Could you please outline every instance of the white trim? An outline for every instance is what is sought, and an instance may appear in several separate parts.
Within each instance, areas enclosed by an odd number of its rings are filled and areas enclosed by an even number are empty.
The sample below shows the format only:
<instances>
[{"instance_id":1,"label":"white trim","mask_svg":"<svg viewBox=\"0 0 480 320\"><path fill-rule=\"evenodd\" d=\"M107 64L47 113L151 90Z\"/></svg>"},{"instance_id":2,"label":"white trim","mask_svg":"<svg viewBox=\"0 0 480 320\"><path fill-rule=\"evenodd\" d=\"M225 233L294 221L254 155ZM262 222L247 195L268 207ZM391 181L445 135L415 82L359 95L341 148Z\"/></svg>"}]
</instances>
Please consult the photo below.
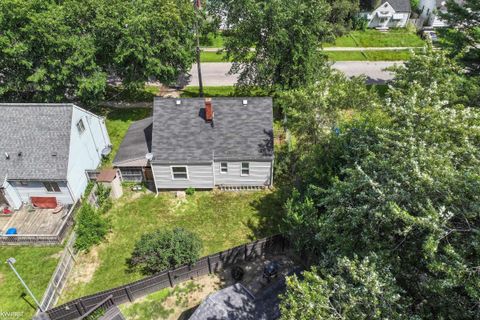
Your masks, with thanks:
<instances>
[{"instance_id":1,"label":"white trim","mask_svg":"<svg viewBox=\"0 0 480 320\"><path fill-rule=\"evenodd\" d=\"M240 169L240 176L250 176L250 162L241 162ZM244 168L243 170L243 165L244 163L248 164L248 174L244 174L243 172Z\"/></svg>"},{"instance_id":2,"label":"white trim","mask_svg":"<svg viewBox=\"0 0 480 320\"><path fill-rule=\"evenodd\" d=\"M189 173L188 166L186 165L173 165L169 167L171 168L170 169L172 181L188 181L189 179ZM185 168L186 173L187 177L186 179L182 178L180 179L174 178L173 168Z\"/></svg>"},{"instance_id":3,"label":"white trim","mask_svg":"<svg viewBox=\"0 0 480 320\"><path fill-rule=\"evenodd\" d=\"M150 163L149 162L150 166L151 170L152 170L152 174L155 188L156 192L156 198L159 194L158 188L156 182L156 177L154 171L154 166ZM120 171L121 173L121 170Z\"/></svg>"}]
</instances>

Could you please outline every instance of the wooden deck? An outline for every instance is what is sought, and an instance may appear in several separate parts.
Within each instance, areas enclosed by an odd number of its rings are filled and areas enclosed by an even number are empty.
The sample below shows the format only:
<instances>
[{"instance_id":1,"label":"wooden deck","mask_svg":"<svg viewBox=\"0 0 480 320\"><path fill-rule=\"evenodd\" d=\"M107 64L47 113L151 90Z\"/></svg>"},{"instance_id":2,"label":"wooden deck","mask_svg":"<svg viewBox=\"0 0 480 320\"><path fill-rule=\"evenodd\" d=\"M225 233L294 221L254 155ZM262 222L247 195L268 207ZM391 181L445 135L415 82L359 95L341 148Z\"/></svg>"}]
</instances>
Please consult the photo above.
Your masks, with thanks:
<instances>
[{"instance_id":1,"label":"wooden deck","mask_svg":"<svg viewBox=\"0 0 480 320\"><path fill-rule=\"evenodd\" d=\"M16 228L18 235L53 235L57 233L61 227L65 219L67 219L68 207L66 207L60 212L54 215L52 209L36 209L32 212L28 212L27 208L22 208L22 209L13 213L13 215L8 217L0 216L0 233L3 234L10 228Z\"/></svg>"}]
</instances>

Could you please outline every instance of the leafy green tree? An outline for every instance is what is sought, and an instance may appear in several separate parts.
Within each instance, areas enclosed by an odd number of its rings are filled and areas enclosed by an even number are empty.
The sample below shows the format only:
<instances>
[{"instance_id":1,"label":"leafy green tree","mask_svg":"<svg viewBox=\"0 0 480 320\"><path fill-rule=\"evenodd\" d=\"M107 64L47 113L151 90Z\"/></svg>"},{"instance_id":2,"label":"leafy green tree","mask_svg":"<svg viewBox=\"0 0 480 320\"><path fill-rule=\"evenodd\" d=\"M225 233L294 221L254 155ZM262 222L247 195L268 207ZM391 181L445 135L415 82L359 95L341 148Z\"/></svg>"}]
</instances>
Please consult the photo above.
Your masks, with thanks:
<instances>
[{"instance_id":1,"label":"leafy green tree","mask_svg":"<svg viewBox=\"0 0 480 320\"><path fill-rule=\"evenodd\" d=\"M442 33L445 38L445 45L449 48L453 55L461 59L467 66L470 70L479 76L480 64L480 7L480 0L465 0L460 4L453 0L447 0L447 7L448 11L445 13L440 13L441 18L445 20L451 28L444 29Z\"/></svg>"},{"instance_id":2,"label":"leafy green tree","mask_svg":"<svg viewBox=\"0 0 480 320\"><path fill-rule=\"evenodd\" d=\"M219 0L215 3L221 6L228 32L228 37L225 42L225 50L228 57L235 61L231 70L232 73L239 73L239 86L256 86L271 90L299 88L304 85L313 83L323 75L328 69L326 56L318 50L323 42L334 40L335 26L332 22L332 7L327 0L295 0L291 1L275 0ZM344 23L342 14L340 23Z\"/></svg>"},{"instance_id":3,"label":"leafy green tree","mask_svg":"<svg viewBox=\"0 0 480 320\"><path fill-rule=\"evenodd\" d=\"M300 320L329 319L408 319L403 296L404 292L396 285L395 280L389 269L377 264L378 258L374 255L360 260L356 256L354 259L340 258L328 272L323 271L319 268L314 268L310 271L303 272L302 279L295 276L287 278L287 291L282 298L281 307L281 319L296 319Z\"/></svg>"},{"instance_id":4,"label":"leafy green tree","mask_svg":"<svg viewBox=\"0 0 480 320\"><path fill-rule=\"evenodd\" d=\"M93 246L101 243L107 234L110 228L110 223L106 218L102 216L100 211L95 210L91 205L85 202L79 210L77 219L77 223L76 228L77 238L75 242L75 248L83 251L87 251Z\"/></svg>"},{"instance_id":5,"label":"leafy green tree","mask_svg":"<svg viewBox=\"0 0 480 320\"><path fill-rule=\"evenodd\" d=\"M128 89L135 89L144 85L145 81L154 80L167 84L175 82L179 75L189 70L193 59L193 26L196 19L190 0L146 0L132 1L110 0L68 0L64 1L42 0L6 0L0 2L0 80L0 96L5 100L15 100L55 102L73 100L79 100L85 103L97 101L104 96L108 78L119 81Z\"/></svg>"},{"instance_id":6,"label":"leafy green tree","mask_svg":"<svg viewBox=\"0 0 480 320\"><path fill-rule=\"evenodd\" d=\"M307 192L297 195L289 202L286 229L296 244L319 257L319 264L328 265L337 255L351 257L357 254L362 257L375 253L390 268L398 286L403 289L411 300L410 309L423 318L473 319L479 316L478 301L480 294L480 279L477 268L480 263L478 236L480 229L480 196L477 191L480 187L480 111L459 105L450 105L440 98L439 87L433 82L428 88L413 82L408 90L391 88L390 98L380 108L387 121L377 121L383 118L366 116L344 128L337 139L326 141L341 146L342 152L338 154L340 165L331 184L321 188L314 185Z\"/></svg>"},{"instance_id":7,"label":"leafy green tree","mask_svg":"<svg viewBox=\"0 0 480 320\"><path fill-rule=\"evenodd\" d=\"M472 106L479 106L478 99L480 92L478 83L468 76L462 67L453 59L448 57L444 51L438 50L434 50L431 44L428 44L426 48L422 52L418 53L413 52L412 57L403 64L391 68L395 73L395 80L391 85L396 89L405 93L409 91L413 83L416 83L422 87L431 87L434 83L436 86L437 98L441 101L448 101L449 106L459 103Z\"/></svg>"},{"instance_id":8,"label":"leafy green tree","mask_svg":"<svg viewBox=\"0 0 480 320\"><path fill-rule=\"evenodd\" d=\"M198 236L193 233L181 228L176 228L172 230L158 230L148 234L144 234L136 244L131 257L127 263L134 269L140 268L145 274L153 274L170 268L174 268L184 264L193 264L198 260L202 247L202 243Z\"/></svg>"}]
</instances>

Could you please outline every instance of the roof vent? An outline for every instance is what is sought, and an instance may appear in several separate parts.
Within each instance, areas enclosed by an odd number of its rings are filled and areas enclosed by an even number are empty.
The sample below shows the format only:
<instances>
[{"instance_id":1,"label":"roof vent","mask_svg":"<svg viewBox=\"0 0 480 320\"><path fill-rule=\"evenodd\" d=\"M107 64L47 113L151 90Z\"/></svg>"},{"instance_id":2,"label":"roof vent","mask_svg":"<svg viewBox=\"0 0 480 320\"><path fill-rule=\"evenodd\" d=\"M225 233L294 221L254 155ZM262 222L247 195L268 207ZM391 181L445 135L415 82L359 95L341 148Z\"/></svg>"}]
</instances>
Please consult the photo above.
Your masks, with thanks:
<instances>
[{"instance_id":1,"label":"roof vent","mask_svg":"<svg viewBox=\"0 0 480 320\"><path fill-rule=\"evenodd\" d=\"M10 159L10 155L6 152L5 151L5 156L6 160L9 160Z\"/></svg>"},{"instance_id":2,"label":"roof vent","mask_svg":"<svg viewBox=\"0 0 480 320\"><path fill-rule=\"evenodd\" d=\"M244 99L242 102L243 105L248 105L248 100Z\"/></svg>"},{"instance_id":3,"label":"roof vent","mask_svg":"<svg viewBox=\"0 0 480 320\"><path fill-rule=\"evenodd\" d=\"M22 157L22 155L23 155L21 151L20 150L17 154L18 157Z\"/></svg>"},{"instance_id":4,"label":"roof vent","mask_svg":"<svg viewBox=\"0 0 480 320\"><path fill-rule=\"evenodd\" d=\"M52 152L51 155L52 157L56 157L57 156L57 152Z\"/></svg>"},{"instance_id":5,"label":"roof vent","mask_svg":"<svg viewBox=\"0 0 480 320\"><path fill-rule=\"evenodd\" d=\"M176 100L176 105L181 105L181 100L179 99Z\"/></svg>"},{"instance_id":6,"label":"roof vent","mask_svg":"<svg viewBox=\"0 0 480 320\"><path fill-rule=\"evenodd\" d=\"M206 98L205 101L205 121L208 122L212 122L214 117L213 106L212 107L212 102L211 98Z\"/></svg>"}]
</instances>

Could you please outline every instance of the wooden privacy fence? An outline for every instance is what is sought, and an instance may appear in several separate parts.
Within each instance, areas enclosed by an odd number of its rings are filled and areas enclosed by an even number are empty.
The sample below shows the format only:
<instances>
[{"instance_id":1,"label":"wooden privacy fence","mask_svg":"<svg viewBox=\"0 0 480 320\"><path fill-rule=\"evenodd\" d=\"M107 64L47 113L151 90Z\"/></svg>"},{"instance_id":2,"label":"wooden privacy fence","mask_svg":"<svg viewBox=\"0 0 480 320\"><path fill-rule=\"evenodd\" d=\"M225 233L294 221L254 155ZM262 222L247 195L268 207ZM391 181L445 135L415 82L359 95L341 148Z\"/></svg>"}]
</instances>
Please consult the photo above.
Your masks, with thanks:
<instances>
[{"instance_id":1,"label":"wooden privacy fence","mask_svg":"<svg viewBox=\"0 0 480 320\"><path fill-rule=\"evenodd\" d=\"M63 251L60 261L55 270L44 294L40 304L41 304L43 310L46 310L50 308L55 305L66 283L69 274L75 263L76 252L74 248L76 238L76 234L74 231L69 238Z\"/></svg>"},{"instance_id":2,"label":"wooden privacy fence","mask_svg":"<svg viewBox=\"0 0 480 320\"><path fill-rule=\"evenodd\" d=\"M174 269L165 271L129 284L77 299L55 308L45 311L51 320L67 320L80 318L91 310L96 308L101 301L111 300L117 305L133 301L139 298L168 287L173 287L178 284L201 276L220 271L226 267L231 266L246 261L251 261L269 254L276 254L285 252L289 244L282 235L276 235L247 244L232 248L200 259L192 266L185 265Z\"/></svg>"}]
</instances>

